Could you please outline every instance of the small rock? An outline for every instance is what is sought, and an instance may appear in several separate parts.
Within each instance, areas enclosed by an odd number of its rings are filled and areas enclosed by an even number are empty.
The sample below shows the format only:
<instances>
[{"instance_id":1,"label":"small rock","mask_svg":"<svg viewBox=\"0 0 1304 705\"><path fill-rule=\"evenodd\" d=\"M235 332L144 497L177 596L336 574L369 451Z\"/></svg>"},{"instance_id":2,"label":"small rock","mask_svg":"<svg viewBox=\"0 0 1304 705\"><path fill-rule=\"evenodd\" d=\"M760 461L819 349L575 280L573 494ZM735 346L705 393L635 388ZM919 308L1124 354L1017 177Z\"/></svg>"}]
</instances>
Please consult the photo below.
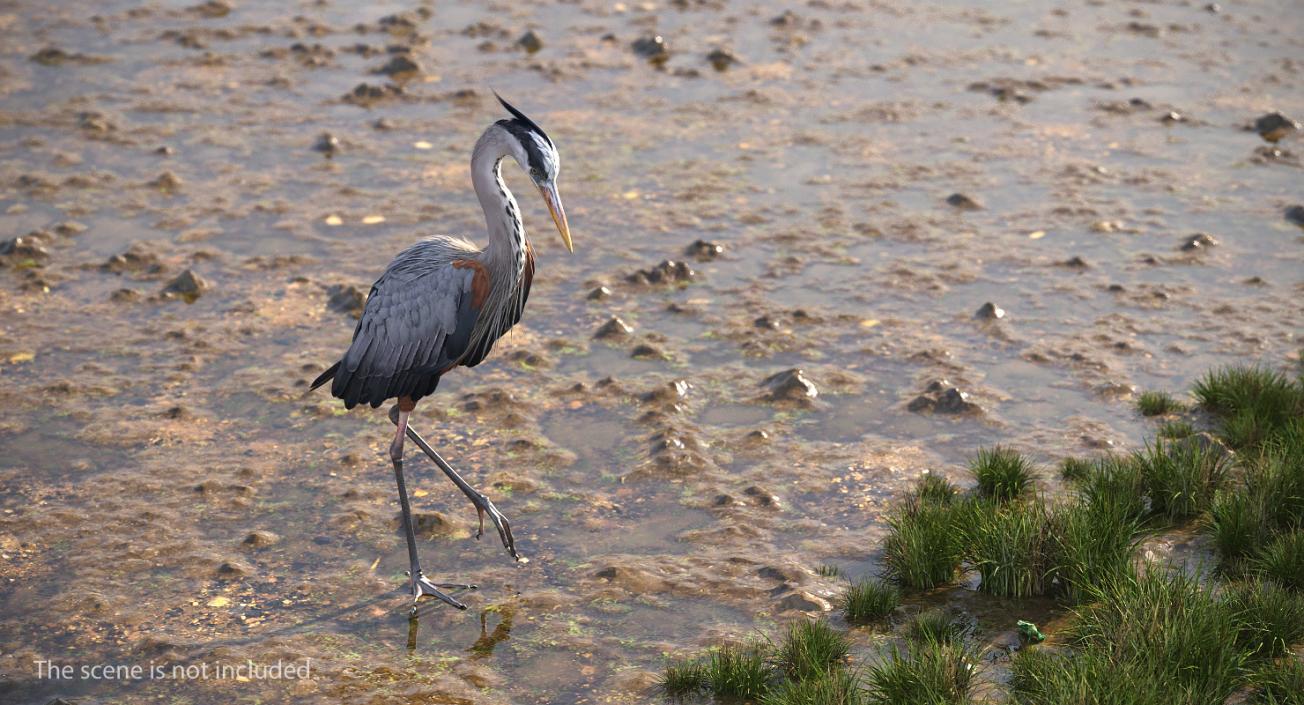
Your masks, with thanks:
<instances>
[{"instance_id":1,"label":"small rock","mask_svg":"<svg viewBox=\"0 0 1304 705\"><path fill-rule=\"evenodd\" d=\"M609 320L600 327L595 333L593 337L597 339L612 340L624 339L633 333L633 329L620 318L616 316L612 316Z\"/></svg>"},{"instance_id":2,"label":"small rock","mask_svg":"<svg viewBox=\"0 0 1304 705\"><path fill-rule=\"evenodd\" d=\"M417 535L425 536L454 533L460 526L444 513L436 511L412 511L413 529ZM402 514L395 515L398 528L402 532Z\"/></svg>"},{"instance_id":3,"label":"small rock","mask_svg":"<svg viewBox=\"0 0 1304 705\"><path fill-rule=\"evenodd\" d=\"M656 284L673 283L690 281L695 277L695 273L687 263L670 260L665 260L652 269L640 270L626 278L628 282L636 284Z\"/></svg>"},{"instance_id":4,"label":"small rock","mask_svg":"<svg viewBox=\"0 0 1304 705\"><path fill-rule=\"evenodd\" d=\"M676 403L685 398L691 386L686 380L675 380L659 387L643 395L643 400L647 402L664 403Z\"/></svg>"},{"instance_id":5,"label":"small rock","mask_svg":"<svg viewBox=\"0 0 1304 705\"><path fill-rule=\"evenodd\" d=\"M122 288L113 292L110 297L110 301L121 303L129 303L139 301L142 295L136 290L127 288Z\"/></svg>"},{"instance_id":6,"label":"small rock","mask_svg":"<svg viewBox=\"0 0 1304 705\"><path fill-rule=\"evenodd\" d=\"M354 285L345 285L341 284L327 287L327 294L329 298L327 304L330 309L339 312L348 314L359 319L364 310L367 297L360 288Z\"/></svg>"},{"instance_id":7,"label":"small rock","mask_svg":"<svg viewBox=\"0 0 1304 705\"><path fill-rule=\"evenodd\" d=\"M612 291L605 286L598 286L590 291L587 295L586 298L593 301L604 300L608 298L612 295Z\"/></svg>"},{"instance_id":8,"label":"small rock","mask_svg":"<svg viewBox=\"0 0 1304 705\"><path fill-rule=\"evenodd\" d=\"M1284 216L1286 220L1296 225L1304 227L1304 205L1294 205L1287 208L1284 213Z\"/></svg>"},{"instance_id":9,"label":"small rock","mask_svg":"<svg viewBox=\"0 0 1304 705\"><path fill-rule=\"evenodd\" d=\"M764 507L771 508L780 508L781 502L777 495L762 487L754 485L744 489L744 494L751 498L754 504Z\"/></svg>"},{"instance_id":10,"label":"small rock","mask_svg":"<svg viewBox=\"0 0 1304 705\"><path fill-rule=\"evenodd\" d=\"M938 397L933 409L936 413L955 414L968 413L977 410L977 406L967 400L969 395L953 387L944 392Z\"/></svg>"},{"instance_id":11,"label":"small rock","mask_svg":"<svg viewBox=\"0 0 1304 705\"><path fill-rule=\"evenodd\" d=\"M1217 240L1210 235L1205 233L1196 233L1186 238L1180 248L1183 251L1191 252L1194 251L1201 251L1218 245Z\"/></svg>"},{"instance_id":12,"label":"small rock","mask_svg":"<svg viewBox=\"0 0 1304 705\"><path fill-rule=\"evenodd\" d=\"M700 261L706 261L715 259L723 253L724 247L719 244L699 239L688 246L685 251L685 255L693 257Z\"/></svg>"},{"instance_id":13,"label":"small rock","mask_svg":"<svg viewBox=\"0 0 1304 705\"><path fill-rule=\"evenodd\" d=\"M1301 124L1285 116L1279 112L1273 112L1257 118L1254 124L1254 130L1264 139L1270 142L1276 142L1301 128Z\"/></svg>"},{"instance_id":14,"label":"small rock","mask_svg":"<svg viewBox=\"0 0 1304 705\"><path fill-rule=\"evenodd\" d=\"M338 138L329 132L325 132L320 135L313 146L313 150L320 152L329 157L334 155L338 150L340 146L340 142Z\"/></svg>"},{"instance_id":15,"label":"small rock","mask_svg":"<svg viewBox=\"0 0 1304 705\"><path fill-rule=\"evenodd\" d=\"M398 54L389 60L386 64L373 70L373 73L389 76L392 78L400 78L412 76L422 72L420 65L405 54Z\"/></svg>"},{"instance_id":16,"label":"small rock","mask_svg":"<svg viewBox=\"0 0 1304 705\"><path fill-rule=\"evenodd\" d=\"M659 35L647 35L634 41L632 45L633 52L657 65L663 63L668 59L669 53L664 38Z\"/></svg>"},{"instance_id":17,"label":"small rock","mask_svg":"<svg viewBox=\"0 0 1304 705\"><path fill-rule=\"evenodd\" d=\"M192 301L198 298L208 287L208 283L188 268L164 286L161 293L166 297L178 297L188 301Z\"/></svg>"},{"instance_id":18,"label":"small rock","mask_svg":"<svg viewBox=\"0 0 1304 705\"><path fill-rule=\"evenodd\" d=\"M1062 263L1063 265L1070 268L1081 269L1085 269L1090 267L1086 260L1079 256L1074 256Z\"/></svg>"},{"instance_id":19,"label":"small rock","mask_svg":"<svg viewBox=\"0 0 1304 705\"><path fill-rule=\"evenodd\" d=\"M279 535L269 531L263 530L255 530L246 535L242 542L246 546L257 548L263 548L277 543L280 539Z\"/></svg>"},{"instance_id":20,"label":"small rock","mask_svg":"<svg viewBox=\"0 0 1304 705\"><path fill-rule=\"evenodd\" d=\"M49 252L42 245L43 238L34 237L35 233L27 236L19 236L0 241L0 256L4 256L21 263L25 262L38 263L43 262L49 258Z\"/></svg>"},{"instance_id":21,"label":"small rock","mask_svg":"<svg viewBox=\"0 0 1304 705\"><path fill-rule=\"evenodd\" d=\"M148 185L161 191L170 193L179 190L182 185L182 180L170 171L165 171L148 183Z\"/></svg>"},{"instance_id":22,"label":"small rock","mask_svg":"<svg viewBox=\"0 0 1304 705\"><path fill-rule=\"evenodd\" d=\"M1173 111L1167 111L1160 119L1160 121L1169 124L1186 122L1187 118L1179 112Z\"/></svg>"},{"instance_id":23,"label":"small rock","mask_svg":"<svg viewBox=\"0 0 1304 705\"><path fill-rule=\"evenodd\" d=\"M779 330L781 326L780 326L779 322L767 316L761 316L753 321L753 325L757 328L768 330Z\"/></svg>"},{"instance_id":24,"label":"small rock","mask_svg":"<svg viewBox=\"0 0 1304 705\"><path fill-rule=\"evenodd\" d=\"M631 351L630 357L638 359L666 359L665 353L658 348L650 344L644 343L635 346Z\"/></svg>"},{"instance_id":25,"label":"small rock","mask_svg":"<svg viewBox=\"0 0 1304 705\"><path fill-rule=\"evenodd\" d=\"M218 568L217 573L221 576L229 578L237 578L245 576L250 573L250 568L246 565L239 561L233 560L222 562Z\"/></svg>"},{"instance_id":26,"label":"small rock","mask_svg":"<svg viewBox=\"0 0 1304 705\"><path fill-rule=\"evenodd\" d=\"M926 394L921 394L907 404L907 410L916 413L921 413L930 412L934 410L936 403L936 399Z\"/></svg>"},{"instance_id":27,"label":"small rock","mask_svg":"<svg viewBox=\"0 0 1304 705\"><path fill-rule=\"evenodd\" d=\"M734 64L739 62L735 55L725 50L717 48L707 55L707 59L716 71L724 71Z\"/></svg>"},{"instance_id":28,"label":"small rock","mask_svg":"<svg viewBox=\"0 0 1304 705\"><path fill-rule=\"evenodd\" d=\"M534 30L529 30L517 40L517 45L524 49L528 53L532 54L537 52L543 48L543 43L541 39Z\"/></svg>"},{"instance_id":29,"label":"small rock","mask_svg":"<svg viewBox=\"0 0 1304 705\"><path fill-rule=\"evenodd\" d=\"M985 303L975 312L974 317L978 319L993 320L1004 318L1006 314L1005 310L990 302Z\"/></svg>"},{"instance_id":30,"label":"small rock","mask_svg":"<svg viewBox=\"0 0 1304 705\"><path fill-rule=\"evenodd\" d=\"M805 402L818 397L818 389L804 374L800 368L793 368L773 375L765 379L761 385L770 390L768 397L773 401L801 401Z\"/></svg>"},{"instance_id":31,"label":"small rock","mask_svg":"<svg viewBox=\"0 0 1304 705\"><path fill-rule=\"evenodd\" d=\"M831 606L827 600L805 591L795 591L788 594L779 601L778 605L779 611L820 612L830 611Z\"/></svg>"},{"instance_id":32,"label":"small rock","mask_svg":"<svg viewBox=\"0 0 1304 705\"><path fill-rule=\"evenodd\" d=\"M981 203L967 195L956 192L947 197L946 203L951 206L963 210L978 210L984 208Z\"/></svg>"}]
</instances>

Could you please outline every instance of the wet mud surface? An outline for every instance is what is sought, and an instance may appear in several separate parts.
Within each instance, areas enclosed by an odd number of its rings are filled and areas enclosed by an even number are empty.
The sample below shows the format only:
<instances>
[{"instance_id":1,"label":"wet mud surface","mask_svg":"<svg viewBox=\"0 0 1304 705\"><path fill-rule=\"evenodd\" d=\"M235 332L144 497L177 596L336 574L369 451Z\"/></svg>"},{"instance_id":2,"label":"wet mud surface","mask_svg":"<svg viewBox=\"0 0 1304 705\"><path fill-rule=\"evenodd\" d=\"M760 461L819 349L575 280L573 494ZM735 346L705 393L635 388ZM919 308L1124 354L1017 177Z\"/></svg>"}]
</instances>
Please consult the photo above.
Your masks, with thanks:
<instances>
[{"instance_id":1,"label":"wet mud surface","mask_svg":"<svg viewBox=\"0 0 1304 705\"><path fill-rule=\"evenodd\" d=\"M1136 447L1150 427L1131 408L1138 389L1180 390L1211 365L1298 359L1304 254L1300 120L1304 14L1291 2L1052 4L802 3L785 12L763 3L210 3L0 3L0 692L6 702L96 701L466 703L650 702L663 656L746 635L830 606L843 581L816 572L874 573L885 510L925 470L964 482L963 461L978 445L1009 444L1042 461L1045 491L1061 488L1050 465L1065 456ZM493 87L547 128L563 156L562 187L578 250L569 257L549 233L547 213L512 171L540 267L524 321L478 369L450 374L412 423L510 517L527 563L514 564L491 537L475 542L475 512L424 458L407 463L427 574L478 583L466 613L434 607L410 623L385 415L302 392L346 348L361 295L395 252L424 234L483 235L467 167L474 138L498 114ZM62 680L37 677L38 659L64 664L312 663L307 678ZM973 611L998 645L1026 614L962 588L925 598Z\"/></svg>"}]
</instances>

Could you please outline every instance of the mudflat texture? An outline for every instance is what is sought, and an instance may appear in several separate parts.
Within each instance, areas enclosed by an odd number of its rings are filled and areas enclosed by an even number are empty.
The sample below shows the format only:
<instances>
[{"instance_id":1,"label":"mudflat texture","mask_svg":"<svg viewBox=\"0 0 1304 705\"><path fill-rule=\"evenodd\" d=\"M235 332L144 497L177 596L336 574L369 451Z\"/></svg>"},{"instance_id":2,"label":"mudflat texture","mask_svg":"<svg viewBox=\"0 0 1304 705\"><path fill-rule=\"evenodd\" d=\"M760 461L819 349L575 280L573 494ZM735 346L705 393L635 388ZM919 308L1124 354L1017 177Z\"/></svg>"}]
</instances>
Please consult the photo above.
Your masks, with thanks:
<instances>
[{"instance_id":1,"label":"mudflat texture","mask_svg":"<svg viewBox=\"0 0 1304 705\"><path fill-rule=\"evenodd\" d=\"M1196 375L1219 364L1298 360L1304 292L1304 143L1292 120L1304 119L1304 10L1298 2L860 3L658 2L435 3L0 2L0 701L44 704L57 695L92 702L650 703L662 658L828 608L844 581L815 573L824 564L853 576L876 572L885 509L926 469L967 484L962 463L978 446L1005 443L1048 465L1065 456L1133 448L1153 430L1132 408L1139 390L1184 390ZM384 411L354 410L305 385L343 352L369 285L395 252L425 234L484 235L467 168L473 140L500 113L494 88L546 128L563 155L561 184L578 251L568 257L525 177L509 168L539 260L525 320L478 369L452 373L412 422L510 517L527 563L514 564L490 535L476 543L474 510L429 463L408 452L423 562L432 579L477 582L466 613L435 607L411 623ZM307 677L150 677L149 666L305 663ZM142 664L145 678L84 679L82 665ZM1000 612L964 585L929 599ZM37 660L76 667L74 678L42 678ZM1024 605L994 624L1047 617ZM1042 467L1042 490L1059 491L1054 472Z\"/></svg>"}]
</instances>

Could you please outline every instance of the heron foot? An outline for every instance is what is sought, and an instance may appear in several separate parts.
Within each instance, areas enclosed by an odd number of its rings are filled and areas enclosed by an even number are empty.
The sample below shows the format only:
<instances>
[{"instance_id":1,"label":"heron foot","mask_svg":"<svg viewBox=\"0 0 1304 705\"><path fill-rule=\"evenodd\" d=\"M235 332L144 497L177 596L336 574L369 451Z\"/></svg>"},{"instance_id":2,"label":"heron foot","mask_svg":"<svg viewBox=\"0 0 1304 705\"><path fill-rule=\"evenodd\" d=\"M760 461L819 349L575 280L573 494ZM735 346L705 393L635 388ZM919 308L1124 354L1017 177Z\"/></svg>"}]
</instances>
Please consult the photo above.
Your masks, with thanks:
<instances>
[{"instance_id":1,"label":"heron foot","mask_svg":"<svg viewBox=\"0 0 1304 705\"><path fill-rule=\"evenodd\" d=\"M451 606L461 610L466 610L467 606L444 592L444 590L475 590L478 586L471 584L449 583L435 583L426 578L422 572L418 570L415 574L409 573L411 580L411 593L413 597L413 611L415 611L420 600L424 596L432 596Z\"/></svg>"},{"instance_id":2,"label":"heron foot","mask_svg":"<svg viewBox=\"0 0 1304 705\"><path fill-rule=\"evenodd\" d=\"M516 548L509 521L483 493L473 491L466 494L476 508L479 522L476 539L480 539L484 532L484 521L487 514L497 531L504 547L515 561L520 561L521 557Z\"/></svg>"}]
</instances>

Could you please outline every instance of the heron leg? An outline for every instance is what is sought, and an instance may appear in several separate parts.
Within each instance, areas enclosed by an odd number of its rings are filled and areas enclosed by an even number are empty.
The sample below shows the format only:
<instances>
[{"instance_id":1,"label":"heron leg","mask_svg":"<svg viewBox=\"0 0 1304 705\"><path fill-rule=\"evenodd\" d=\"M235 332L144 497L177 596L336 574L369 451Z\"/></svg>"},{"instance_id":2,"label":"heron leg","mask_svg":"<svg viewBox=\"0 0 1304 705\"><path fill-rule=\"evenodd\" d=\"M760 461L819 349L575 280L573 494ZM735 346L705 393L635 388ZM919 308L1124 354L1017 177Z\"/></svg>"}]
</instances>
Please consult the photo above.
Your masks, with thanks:
<instances>
[{"instance_id":1,"label":"heron leg","mask_svg":"<svg viewBox=\"0 0 1304 705\"><path fill-rule=\"evenodd\" d=\"M409 411L399 411L396 417L398 428L395 438L390 447L390 453L395 472L410 563L409 575L411 592L413 597L413 609L415 613L417 603L423 595L433 596L452 606L463 610L467 609L466 605L444 593L441 589L474 589L473 585L453 584L435 584L425 577L420 567L408 495L406 490L402 459L405 433Z\"/></svg>"},{"instance_id":2,"label":"heron leg","mask_svg":"<svg viewBox=\"0 0 1304 705\"><path fill-rule=\"evenodd\" d=\"M395 406L390 415L391 421L399 426L399 435L406 434L445 474L470 500L477 510L479 521L479 528L475 538L479 539L483 533L484 520L487 515L496 528L504 547L515 560L520 561L521 557L516 548L509 521L484 494L478 491L469 484L416 431L407 424L407 415Z\"/></svg>"}]
</instances>

